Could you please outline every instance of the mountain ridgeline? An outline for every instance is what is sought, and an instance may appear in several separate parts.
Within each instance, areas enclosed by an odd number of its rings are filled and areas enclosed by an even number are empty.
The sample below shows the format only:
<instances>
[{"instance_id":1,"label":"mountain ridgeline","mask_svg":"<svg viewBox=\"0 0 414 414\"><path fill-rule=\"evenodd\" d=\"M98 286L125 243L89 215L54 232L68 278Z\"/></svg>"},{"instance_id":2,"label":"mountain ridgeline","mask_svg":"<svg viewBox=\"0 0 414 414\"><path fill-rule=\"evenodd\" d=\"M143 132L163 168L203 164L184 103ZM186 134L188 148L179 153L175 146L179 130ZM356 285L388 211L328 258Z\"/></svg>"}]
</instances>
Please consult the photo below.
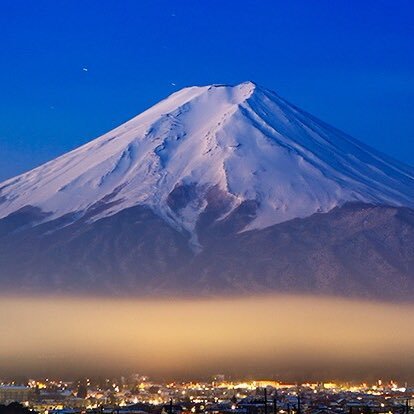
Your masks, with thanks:
<instances>
[{"instance_id":1,"label":"mountain ridgeline","mask_svg":"<svg viewBox=\"0 0 414 414\"><path fill-rule=\"evenodd\" d=\"M131 120L98 138L37 168L0 184L0 279L3 292L97 294L145 296L179 295L231 295L275 292L324 294L396 300L412 300L414 293L414 169L391 159L292 105L274 93L251 82L233 86L218 85L184 88Z\"/></svg>"}]
</instances>

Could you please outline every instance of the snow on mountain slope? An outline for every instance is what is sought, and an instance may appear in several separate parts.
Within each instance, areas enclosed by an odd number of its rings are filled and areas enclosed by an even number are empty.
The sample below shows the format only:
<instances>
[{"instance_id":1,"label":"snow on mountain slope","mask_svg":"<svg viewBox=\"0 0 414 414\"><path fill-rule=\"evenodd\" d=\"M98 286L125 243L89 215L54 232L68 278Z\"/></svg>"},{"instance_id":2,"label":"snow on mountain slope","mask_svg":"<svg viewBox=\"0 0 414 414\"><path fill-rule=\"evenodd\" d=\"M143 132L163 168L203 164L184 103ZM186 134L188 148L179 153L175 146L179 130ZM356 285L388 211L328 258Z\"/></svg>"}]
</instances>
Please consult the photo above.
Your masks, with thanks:
<instances>
[{"instance_id":1,"label":"snow on mountain slope","mask_svg":"<svg viewBox=\"0 0 414 414\"><path fill-rule=\"evenodd\" d=\"M326 212L346 202L356 201L381 205L414 207L414 169L392 160L293 106L274 93L249 82L234 86L218 85L184 88L131 120L83 146L37 168L0 184L0 219L28 205L38 207L49 214L46 221L71 213L83 214L94 205L106 203L94 220L136 205L147 205L172 225L193 232L198 218L208 204L206 196L210 188L220 189L230 204L229 213L246 200L257 200L256 217L245 229L262 228L298 217L307 217L316 212ZM196 194L180 209L172 209L168 202L170 195L176 188L194 185Z\"/></svg>"}]
</instances>

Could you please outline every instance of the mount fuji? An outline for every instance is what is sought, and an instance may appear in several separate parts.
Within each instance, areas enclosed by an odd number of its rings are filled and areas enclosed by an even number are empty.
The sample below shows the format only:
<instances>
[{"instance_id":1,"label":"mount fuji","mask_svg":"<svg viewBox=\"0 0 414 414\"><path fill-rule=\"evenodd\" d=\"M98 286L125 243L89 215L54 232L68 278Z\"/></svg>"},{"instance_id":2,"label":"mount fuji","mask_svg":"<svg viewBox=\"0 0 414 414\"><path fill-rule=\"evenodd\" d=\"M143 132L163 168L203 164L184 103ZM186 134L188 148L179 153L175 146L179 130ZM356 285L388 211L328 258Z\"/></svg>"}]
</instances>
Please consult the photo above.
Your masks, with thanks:
<instances>
[{"instance_id":1,"label":"mount fuji","mask_svg":"<svg viewBox=\"0 0 414 414\"><path fill-rule=\"evenodd\" d=\"M122 125L94 140L37 168L0 184L0 281L5 291L115 294L124 295L191 295L284 292L327 294L409 300L414 293L414 168L395 161L299 109L274 93L250 81L235 86L217 85L184 88Z\"/></svg>"}]
</instances>

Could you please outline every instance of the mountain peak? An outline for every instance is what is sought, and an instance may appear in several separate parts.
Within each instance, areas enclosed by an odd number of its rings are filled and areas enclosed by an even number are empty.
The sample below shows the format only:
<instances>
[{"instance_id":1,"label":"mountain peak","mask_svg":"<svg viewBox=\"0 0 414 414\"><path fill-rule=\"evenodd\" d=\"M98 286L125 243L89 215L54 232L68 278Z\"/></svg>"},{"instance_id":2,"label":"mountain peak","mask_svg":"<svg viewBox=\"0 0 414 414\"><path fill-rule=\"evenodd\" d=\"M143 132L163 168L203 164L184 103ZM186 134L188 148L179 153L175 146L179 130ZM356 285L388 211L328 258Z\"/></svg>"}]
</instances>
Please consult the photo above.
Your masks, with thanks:
<instances>
[{"instance_id":1,"label":"mountain peak","mask_svg":"<svg viewBox=\"0 0 414 414\"><path fill-rule=\"evenodd\" d=\"M188 86L174 93L161 102L168 101L172 101L177 107L199 97L204 95L208 99L214 100L214 96L218 96L222 99L228 99L236 103L240 103L249 98L253 94L255 90L260 88L253 81L246 81L239 84L232 85L228 84L214 84L203 86Z\"/></svg>"},{"instance_id":2,"label":"mountain peak","mask_svg":"<svg viewBox=\"0 0 414 414\"><path fill-rule=\"evenodd\" d=\"M49 220L69 214L78 217L91 213L99 204L99 212L93 215L94 220L115 214L124 209L139 205L147 206L171 225L194 234L200 218L213 204L222 206L217 221L247 204L251 206L251 211L243 229L263 228L298 217L306 217L318 212L327 212L347 202L361 202L381 205L414 207L414 169L395 162L290 104L271 92L249 81L237 85L216 85L189 87L176 92L133 119L85 145L33 170L0 184L0 219L26 206L33 206L46 213Z\"/></svg>"},{"instance_id":3,"label":"mountain peak","mask_svg":"<svg viewBox=\"0 0 414 414\"><path fill-rule=\"evenodd\" d=\"M26 173L0 184L0 280L4 292L42 291L125 294L183 294L296 292L397 298L412 298L414 293L412 248L414 241L414 169L392 160L294 106L270 91L248 81L237 85L214 85L184 88L124 124L79 148Z\"/></svg>"}]
</instances>

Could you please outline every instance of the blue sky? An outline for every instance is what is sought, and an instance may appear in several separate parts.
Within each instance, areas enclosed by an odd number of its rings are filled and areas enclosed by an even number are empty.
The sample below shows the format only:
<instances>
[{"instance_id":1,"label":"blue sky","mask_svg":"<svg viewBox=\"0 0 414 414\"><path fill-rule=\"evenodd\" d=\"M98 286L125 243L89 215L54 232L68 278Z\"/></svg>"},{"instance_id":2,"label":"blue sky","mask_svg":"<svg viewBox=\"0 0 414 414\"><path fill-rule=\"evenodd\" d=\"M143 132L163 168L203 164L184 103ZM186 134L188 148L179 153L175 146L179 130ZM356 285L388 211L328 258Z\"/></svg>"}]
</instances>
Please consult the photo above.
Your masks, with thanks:
<instances>
[{"instance_id":1,"label":"blue sky","mask_svg":"<svg viewBox=\"0 0 414 414\"><path fill-rule=\"evenodd\" d=\"M67 0L0 0L0 180L20 173L90 140L125 121L174 91L188 85L218 83L238 83L250 79L277 92L286 99L370 145L406 163L414 164L414 1L350 1L186 0L177 1L155 0Z\"/></svg>"}]
</instances>

